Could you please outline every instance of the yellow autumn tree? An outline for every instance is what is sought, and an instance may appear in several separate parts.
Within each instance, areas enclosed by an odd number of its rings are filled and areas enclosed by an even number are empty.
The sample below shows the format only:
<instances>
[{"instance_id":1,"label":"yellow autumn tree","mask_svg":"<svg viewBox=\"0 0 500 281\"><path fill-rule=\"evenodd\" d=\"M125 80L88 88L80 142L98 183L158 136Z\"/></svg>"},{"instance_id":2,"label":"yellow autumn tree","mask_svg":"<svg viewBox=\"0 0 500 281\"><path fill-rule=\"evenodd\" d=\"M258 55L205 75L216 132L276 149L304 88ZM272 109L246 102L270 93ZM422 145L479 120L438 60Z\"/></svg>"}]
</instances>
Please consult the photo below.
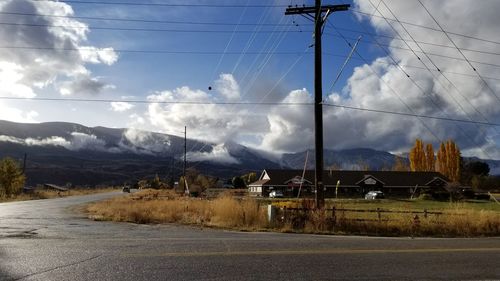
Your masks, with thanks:
<instances>
[{"instance_id":1,"label":"yellow autumn tree","mask_svg":"<svg viewBox=\"0 0 500 281\"><path fill-rule=\"evenodd\" d=\"M437 155L437 167L438 171L447 177L454 182L458 182L460 178L460 151L458 147L452 140L448 140L448 141L441 143Z\"/></svg>"},{"instance_id":2,"label":"yellow autumn tree","mask_svg":"<svg viewBox=\"0 0 500 281\"><path fill-rule=\"evenodd\" d=\"M393 167L390 169L393 171L410 171L410 168L403 158L399 157L396 156L395 159Z\"/></svg>"},{"instance_id":3,"label":"yellow autumn tree","mask_svg":"<svg viewBox=\"0 0 500 281\"><path fill-rule=\"evenodd\" d=\"M422 140L418 139L417 138L415 144L410 151L409 157L410 163L410 167L411 171L425 171L426 169L426 157Z\"/></svg>"},{"instance_id":4,"label":"yellow autumn tree","mask_svg":"<svg viewBox=\"0 0 500 281\"><path fill-rule=\"evenodd\" d=\"M431 143L430 143L426 145L425 157L426 161L426 171L435 171L435 157L433 147Z\"/></svg>"}]
</instances>

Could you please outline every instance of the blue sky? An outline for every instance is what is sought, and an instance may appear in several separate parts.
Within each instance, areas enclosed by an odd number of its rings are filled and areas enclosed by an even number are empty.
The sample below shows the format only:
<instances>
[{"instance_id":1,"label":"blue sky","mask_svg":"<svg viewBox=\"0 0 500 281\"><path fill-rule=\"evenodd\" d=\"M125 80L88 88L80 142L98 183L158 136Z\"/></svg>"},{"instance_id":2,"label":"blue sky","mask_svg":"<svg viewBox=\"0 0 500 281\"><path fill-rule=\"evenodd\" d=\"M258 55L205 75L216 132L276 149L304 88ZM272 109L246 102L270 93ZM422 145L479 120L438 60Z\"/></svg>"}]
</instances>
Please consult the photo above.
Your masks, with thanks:
<instances>
[{"instance_id":1,"label":"blue sky","mask_svg":"<svg viewBox=\"0 0 500 281\"><path fill-rule=\"evenodd\" d=\"M1 96L7 97L116 100L121 102L18 101L0 100L0 119L25 122L68 121L91 126L127 127L179 135L187 124L191 137L219 144L232 141L270 152L292 152L311 148L313 144L312 112L310 106L288 105L221 105L216 103L233 102L312 103L313 73L312 23L303 17L283 15L287 5L314 5L313 1L251 1L247 0L167 1L108 0L98 1L51 1L11 0L0 3L0 17L4 27L0 38L16 48L0 48ZM473 4L466 0L426 1L359 0L354 2L324 1L324 4L351 4L351 11L332 13L323 34L323 95L326 103L353 107L456 119L486 123L499 123L500 85L496 78L500 72L498 52L500 39L496 30L499 23L495 13L500 7L499 1L488 0ZM447 139L455 139L466 155L500 159L498 127L352 110L328 106L324 111L325 125L325 147L333 149L364 147L399 152L407 151L417 137L434 144ZM362 38L355 54L347 64L340 79L331 91L332 83L350 50L345 40L353 44L361 34ZM203 105L130 103L129 100L203 102ZM429 9L453 41L441 30L424 8ZM473 62L480 76L476 75L464 58ZM60 50L69 46L74 51Z\"/></svg>"}]
</instances>

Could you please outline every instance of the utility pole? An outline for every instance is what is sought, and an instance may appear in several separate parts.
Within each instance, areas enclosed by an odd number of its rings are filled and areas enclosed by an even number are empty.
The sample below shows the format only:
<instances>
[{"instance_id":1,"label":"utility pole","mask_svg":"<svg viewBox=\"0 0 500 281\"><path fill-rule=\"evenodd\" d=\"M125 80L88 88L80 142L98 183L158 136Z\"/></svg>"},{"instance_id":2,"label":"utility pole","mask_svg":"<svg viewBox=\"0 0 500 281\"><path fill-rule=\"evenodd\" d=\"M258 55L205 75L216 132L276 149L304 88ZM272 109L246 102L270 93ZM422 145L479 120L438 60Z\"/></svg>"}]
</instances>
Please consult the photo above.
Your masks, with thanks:
<instances>
[{"instance_id":1,"label":"utility pole","mask_svg":"<svg viewBox=\"0 0 500 281\"><path fill-rule=\"evenodd\" d=\"M183 169L184 187L185 191L187 191L187 187L186 170L186 163L187 145L187 137L186 139L187 134L186 133L187 128L185 125L184 136L184 154Z\"/></svg>"},{"instance_id":2,"label":"utility pole","mask_svg":"<svg viewBox=\"0 0 500 281\"><path fill-rule=\"evenodd\" d=\"M23 163L22 170L23 175L25 175L26 165L27 157L27 153L24 153Z\"/></svg>"},{"instance_id":3,"label":"utility pole","mask_svg":"<svg viewBox=\"0 0 500 281\"><path fill-rule=\"evenodd\" d=\"M285 10L285 15L290 15L299 14L314 21L315 26L314 31L315 68L314 95L314 109L315 131L315 187L316 193L315 198L316 208L320 209L324 207L324 196L323 173L323 135L322 86L322 50L321 39L323 27L328 16L332 13L338 11L346 11L350 6L349 4L335 5L321 5L321 0L315 0L315 6L289 7Z\"/></svg>"}]
</instances>

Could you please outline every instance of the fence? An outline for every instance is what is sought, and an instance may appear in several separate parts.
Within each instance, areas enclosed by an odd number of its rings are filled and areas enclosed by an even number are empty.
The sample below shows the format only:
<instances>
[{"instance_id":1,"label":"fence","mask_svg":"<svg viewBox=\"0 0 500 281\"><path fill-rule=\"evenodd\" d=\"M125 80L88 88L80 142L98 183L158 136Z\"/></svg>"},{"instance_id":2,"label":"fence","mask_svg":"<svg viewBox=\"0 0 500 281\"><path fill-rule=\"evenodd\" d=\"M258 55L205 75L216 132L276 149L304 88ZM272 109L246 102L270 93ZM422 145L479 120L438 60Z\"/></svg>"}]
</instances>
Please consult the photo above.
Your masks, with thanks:
<instances>
[{"instance_id":1,"label":"fence","mask_svg":"<svg viewBox=\"0 0 500 281\"><path fill-rule=\"evenodd\" d=\"M375 209L359 209L339 208L333 207L322 210L323 219L328 220L335 225L338 219L362 222L371 222L382 221L386 222L391 220L390 216L387 216L387 214L395 215L400 214L410 214L415 223L419 223L420 216L427 220L430 216L453 215L462 215L458 213L447 213L432 211L425 209L421 211L410 210L406 211L402 210L397 211L393 210L387 210L379 208ZM276 218L282 222L288 222L303 219L307 219L312 216L315 211L314 209L306 208L292 208L282 207L276 214Z\"/></svg>"}]
</instances>

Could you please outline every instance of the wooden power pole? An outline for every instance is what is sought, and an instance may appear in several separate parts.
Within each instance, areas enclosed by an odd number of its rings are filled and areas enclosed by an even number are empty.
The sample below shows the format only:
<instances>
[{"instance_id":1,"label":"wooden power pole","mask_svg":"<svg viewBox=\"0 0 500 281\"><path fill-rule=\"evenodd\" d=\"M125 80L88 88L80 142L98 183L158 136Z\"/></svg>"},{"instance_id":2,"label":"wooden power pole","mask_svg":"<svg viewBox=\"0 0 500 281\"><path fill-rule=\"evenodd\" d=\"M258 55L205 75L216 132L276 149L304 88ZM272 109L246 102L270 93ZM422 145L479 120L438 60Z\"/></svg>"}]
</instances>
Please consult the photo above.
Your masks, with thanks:
<instances>
[{"instance_id":1,"label":"wooden power pole","mask_svg":"<svg viewBox=\"0 0 500 281\"><path fill-rule=\"evenodd\" d=\"M323 173L324 168L323 155L323 118L322 103L323 99L322 94L322 50L321 39L323 26L328 16L332 13L338 11L346 11L350 6L349 4L335 5L321 5L321 0L315 0L315 6L289 7L285 10L285 15L291 15L298 14L303 15L314 21L315 25L314 32L315 68L314 95L314 109L315 131L315 187L316 193L315 197L316 208L320 209L324 207L324 196Z\"/></svg>"},{"instance_id":2,"label":"wooden power pole","mask_svg":"<svg viewBox=\"0 0 500 281\"><path fill-rule=\"evenodd\" d=\"M186 163L187 145L187 126L185 126L184 131L184 150L183 167L183 171L184 185L184 189L185 193L188 193L187 181L186 176Z\"/></svg>"}]
</instances>

